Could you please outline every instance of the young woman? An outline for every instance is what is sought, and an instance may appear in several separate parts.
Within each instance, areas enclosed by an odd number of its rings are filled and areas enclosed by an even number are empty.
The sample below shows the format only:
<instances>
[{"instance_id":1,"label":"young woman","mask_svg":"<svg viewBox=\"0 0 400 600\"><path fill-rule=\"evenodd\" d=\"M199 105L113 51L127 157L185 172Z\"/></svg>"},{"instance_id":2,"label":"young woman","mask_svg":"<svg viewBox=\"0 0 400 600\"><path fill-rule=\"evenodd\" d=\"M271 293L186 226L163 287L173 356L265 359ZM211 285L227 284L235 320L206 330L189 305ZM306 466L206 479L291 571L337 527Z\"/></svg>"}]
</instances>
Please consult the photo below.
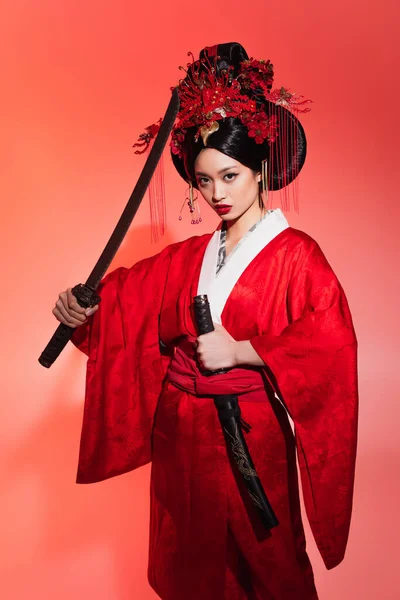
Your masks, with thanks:
<instances>
[{"instance_id":1,"label":"young woman","mask_svg":"<svg viewBox=\"0 0 400 600\"><path fill-rule=\"evenodd\" d=\"M130 471L152 460L149 583L163 600L313 600L317 598L301 520L296 463L296 448L306 509L315 539L328 569L337 565L344 556L350 521L355 463L357 406L356 341L345 294L317 243L304 233L291 228L280 210L265 210L260 188L280 189L295 179L304 162L306 142L302 127L290 108L297 99L285 90L271 93L272 67L269 62L249 60L240 44L226 44L204 49L179 86L181 106L172 141L172 157L179 172L219 215L223 224L215 232L168 246L160 254L109 274L100 285L101 305L86 310L80 307L69 289L61 294L53 311L58 320L76 329L72 341L88 356L86 397L77 482L90 483ZM266 533L251 515L241 481L231 463L213 399L218 394L238 394L243 419L252 427L244 434L256 470L280 524ZM198 337L192 307L196 294L208 294L216 330ZM228 370L207 377L203 371Z\"/></svg>"}]
</instances>

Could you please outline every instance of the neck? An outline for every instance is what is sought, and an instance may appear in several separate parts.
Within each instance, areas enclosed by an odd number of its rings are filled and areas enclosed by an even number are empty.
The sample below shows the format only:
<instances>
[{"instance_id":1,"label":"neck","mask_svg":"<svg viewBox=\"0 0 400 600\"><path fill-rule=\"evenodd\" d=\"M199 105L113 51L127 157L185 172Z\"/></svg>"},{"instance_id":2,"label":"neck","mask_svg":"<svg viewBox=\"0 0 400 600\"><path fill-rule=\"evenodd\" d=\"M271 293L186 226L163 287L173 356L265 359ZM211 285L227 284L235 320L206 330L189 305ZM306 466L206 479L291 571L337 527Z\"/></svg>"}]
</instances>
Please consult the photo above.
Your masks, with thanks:
<instances>
[{"instance_id":1,"label":"neck","mask_svg":"<svg viewBox=\"0 0 400 600\"><path fill-rule=\"evenodd\" d=\"M244 213L241 216L234 220L226 222L227 228L227 240L238 241L248 232L250 228L266 215L266 208L259 208L258 202L253 205Z\"/></svg>"}]
</instances>

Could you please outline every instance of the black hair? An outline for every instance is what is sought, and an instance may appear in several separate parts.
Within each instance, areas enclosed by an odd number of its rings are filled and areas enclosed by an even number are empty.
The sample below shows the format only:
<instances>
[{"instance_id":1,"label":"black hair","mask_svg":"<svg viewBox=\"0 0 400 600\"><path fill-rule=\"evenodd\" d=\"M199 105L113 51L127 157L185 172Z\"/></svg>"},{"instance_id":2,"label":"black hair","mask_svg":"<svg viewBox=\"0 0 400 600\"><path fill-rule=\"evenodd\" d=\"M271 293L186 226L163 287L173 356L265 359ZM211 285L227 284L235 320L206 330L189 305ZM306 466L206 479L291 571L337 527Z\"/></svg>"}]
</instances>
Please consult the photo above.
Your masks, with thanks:
<instances>
[{"instance_id":1,"label":"black hair","mask_svg":"<svg viewBox=\"0 0 400 600\"><path fill-rule=\"evenodd\" d=\"M248 136L248 130L239 119L231 117L218 121L219 129L208 137L207 146L205 146L200 135L196 143L195 140L196 128L192 128L188 130L184 140L182 148L183 152L183 160L179 159L176 155L172 154L173 162L179 173L186 181L191 181L196 188L195 163L198 156L204 148L212 148L217 150L256 172L260 172L262 159L267 158L264 144L256 144L253 139Z\"/></svg>"}]
</instances>

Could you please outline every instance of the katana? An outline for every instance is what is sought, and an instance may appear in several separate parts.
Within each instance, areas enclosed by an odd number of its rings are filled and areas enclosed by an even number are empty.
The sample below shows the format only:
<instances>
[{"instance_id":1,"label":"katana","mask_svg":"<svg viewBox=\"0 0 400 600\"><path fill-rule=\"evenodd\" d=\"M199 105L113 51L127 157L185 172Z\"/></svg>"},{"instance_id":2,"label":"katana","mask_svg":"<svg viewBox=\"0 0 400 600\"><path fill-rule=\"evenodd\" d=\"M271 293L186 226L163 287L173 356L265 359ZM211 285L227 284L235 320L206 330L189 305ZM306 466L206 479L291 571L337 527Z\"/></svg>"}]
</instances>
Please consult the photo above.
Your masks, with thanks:
<instances>
[{"instance_id":1,"label":"katana","mask_svg":"<svg viewBox=\"0 0 400 600\"><path fill-rule=\"evenodd\" d=\"M216 407L229 454L241 476L249 496L265 528L268 530L280 524L270 504L256 471L243 434L241 412L237 395L231 395L218 395L214 397L214 403ZM199 336L214 331L214 327L207 295L194 296L194 314ZM211 375L224 372L224 370L204 373Z\"/></svg>"},{"instance_id":2,"label":"katana","mask_svg":"<svg viewBox=\"0 0 400 600\"><path fill-rule=\"evenodd\" d=\"M96 290L101 280L105 274L124 238L141 203L159 161L175 121L179 108L178 88L174 88L171 98L157 136L134 189L116 226L101 255L96 263L85 284L79 284L72 288L72 292L81 306L86 308L94 306L100 302L101 298L96 294ZM39 359L40 364L48 368L51 366L71 338L75 329L64 324L60 324Z\"/></svg>"}]
</instances>

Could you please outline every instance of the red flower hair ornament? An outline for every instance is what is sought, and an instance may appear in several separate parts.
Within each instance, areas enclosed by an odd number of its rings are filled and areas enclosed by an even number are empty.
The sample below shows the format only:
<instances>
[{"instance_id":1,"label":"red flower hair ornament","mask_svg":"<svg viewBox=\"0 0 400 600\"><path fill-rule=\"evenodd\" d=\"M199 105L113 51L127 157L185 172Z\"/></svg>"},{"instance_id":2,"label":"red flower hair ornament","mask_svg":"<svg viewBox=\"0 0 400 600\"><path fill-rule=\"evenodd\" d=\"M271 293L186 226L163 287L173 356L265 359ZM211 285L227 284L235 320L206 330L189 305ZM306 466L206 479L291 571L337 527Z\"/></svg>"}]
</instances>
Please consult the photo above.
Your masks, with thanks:
<instances>
[{"instance_id":1,"label":"red flower hair ornament","mask_svg":"<svg viewBox=\"0 0 400 600\"><path fill-rule=\"evenodd\" d=\"M271 91L274 76L273 65L268 61L251 58L240 62L238 74L234 78L232 66L218 72L217 65L218 55L211 60L208 56L195 62L193 54L189 52L188 55L192 57L192 63L188 63L186 69L179 67L186 72L186 77L178 82L178 90L180 101L180 109L171 137L171 152L182 159L182 145L188 129L196 127L195 141L201 136L205 146L210 135L219 129L218 121L230 117L239 118L248 130L248 135L253 138L257 144L262 144L267 140L270 145L275 141L278 134L278 124L276 115L269 116L264 109L266 102L285 107L292 112L306 113L311 109L307 106L311 101L290 92L285 87ZM146 133L141 134L138 141L134 146L138 155L144 153L159 130L161 119L157 123L146 128Z\"/></svg>"}]
</instances>

